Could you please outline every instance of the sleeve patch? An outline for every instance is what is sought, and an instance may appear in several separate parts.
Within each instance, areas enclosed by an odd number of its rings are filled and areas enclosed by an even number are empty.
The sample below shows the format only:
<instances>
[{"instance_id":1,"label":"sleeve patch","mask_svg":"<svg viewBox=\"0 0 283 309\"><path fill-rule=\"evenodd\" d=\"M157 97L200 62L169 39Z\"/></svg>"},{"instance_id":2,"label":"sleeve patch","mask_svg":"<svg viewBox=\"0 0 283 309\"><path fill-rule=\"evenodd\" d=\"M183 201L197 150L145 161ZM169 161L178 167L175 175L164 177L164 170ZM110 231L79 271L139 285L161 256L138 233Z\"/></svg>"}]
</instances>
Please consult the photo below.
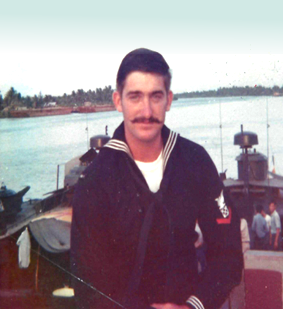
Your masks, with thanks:
<instances>
[{"instance_id":1,"label":"sleeve patch","mask_svg":"<svg viewBox=\"0 0 283 309\"><path fill-rule=\"evenodd\" d=\"M224 199L223 190L222 190L219 197L214 200L217 201L218 206L220 211L222 214L223 218L225 218L229 217L229 210L226 204Z\"/></svg>"},{"instance_id":2,"label":"sleeve patch","mask_svg":"<svg viewBox=\"0 0 283 309\"><path fill-rule=\"evenodd\" d=\"M220 224L230 224L231 222L232 216L232 212L230 206L228 210L227 208L229 215L229 216L225 218L220 218L216 219L217 223Z\"/></svg>"}]
</instances>

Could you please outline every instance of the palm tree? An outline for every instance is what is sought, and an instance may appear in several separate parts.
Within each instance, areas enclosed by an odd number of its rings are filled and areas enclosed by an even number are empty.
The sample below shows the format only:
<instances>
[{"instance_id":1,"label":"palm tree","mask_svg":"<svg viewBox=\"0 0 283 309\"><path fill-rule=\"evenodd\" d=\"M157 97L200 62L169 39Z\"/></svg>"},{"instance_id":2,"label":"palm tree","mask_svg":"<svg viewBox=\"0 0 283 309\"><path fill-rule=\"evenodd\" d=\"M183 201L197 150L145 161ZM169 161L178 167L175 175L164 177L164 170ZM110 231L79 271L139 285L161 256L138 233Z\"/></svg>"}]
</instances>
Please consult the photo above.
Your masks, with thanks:
<instances>
[{"instance_id":1,"label":"palm tree","mask_svg":"<svg viewBox=\"0 0 283 309\"><path fill-rule=\"evenodd\" d=\"M3 102L4 102L4 107L15 105L21 103L21 94L16 91L12 86L5 95Z\"/></svg>"}]
</instances>

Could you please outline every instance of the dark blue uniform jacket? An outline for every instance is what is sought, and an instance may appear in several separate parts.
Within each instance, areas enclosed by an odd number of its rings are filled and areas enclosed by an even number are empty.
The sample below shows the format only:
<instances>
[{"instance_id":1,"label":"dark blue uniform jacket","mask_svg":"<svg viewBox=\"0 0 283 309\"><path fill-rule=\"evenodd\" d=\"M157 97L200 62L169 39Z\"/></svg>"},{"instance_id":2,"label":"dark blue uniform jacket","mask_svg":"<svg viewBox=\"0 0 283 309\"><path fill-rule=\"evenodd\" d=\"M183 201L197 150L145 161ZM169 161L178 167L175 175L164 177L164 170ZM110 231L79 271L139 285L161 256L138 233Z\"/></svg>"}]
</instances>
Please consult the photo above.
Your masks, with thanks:
<instances>
[{"instance_id":1,"label":"dark blue uniform jacket","mask_svg":"<svg viewBox=\"0 0 283 309\"><path fill-rule=\"evenodd\" d=\"M72 272L83 281L75 280L75 293L80 308L112 309L121 307L114 302L130 309L144 309L154 302L160 303L169 302L184 304L192 294L200 300L205 309L219 308L233 287L239 283L243 264L241 249L240 222L236 212L230 203L217 203L216 199L221 195L223 187L214 164L203 147L181 137L164 126L162 130L163 144L164 174L159 191L155 194L150 191L143 176L132 158L124 137L124 127L123 122L115 131L113 139L102 150L78 182L74 199L71 244ZM195 225L197 219L200 226L207 246L208 267L202 276L198 276L194 243L196 239ZM96 293L93 287L101 292Z\"/></svg>"}]
</instances>

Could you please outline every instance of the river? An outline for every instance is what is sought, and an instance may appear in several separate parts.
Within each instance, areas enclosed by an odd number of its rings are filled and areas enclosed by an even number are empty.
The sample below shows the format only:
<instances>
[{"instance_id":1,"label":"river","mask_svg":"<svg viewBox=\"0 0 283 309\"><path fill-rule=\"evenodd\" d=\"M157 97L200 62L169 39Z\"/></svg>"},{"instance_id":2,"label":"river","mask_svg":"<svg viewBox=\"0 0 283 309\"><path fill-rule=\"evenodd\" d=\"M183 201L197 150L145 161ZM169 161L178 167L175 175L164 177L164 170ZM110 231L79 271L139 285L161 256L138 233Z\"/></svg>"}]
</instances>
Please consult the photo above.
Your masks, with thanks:
<instances>
[{"instance_id":1,"label":"river","mask_svg":"<svg viewBox=\"0 0 283 309\"><path fill-rule=\"evenodd\" d=\"M15 190L19 190L28 184L32 188L25 194L25 199L34 198L42 198L44 194L56 189L57 164L60 166L59 187L63 187L64 169L64 164L74 157L84 154L88 149L88 141L91 136L105 133L105 126L108 126L109 135L111 135L122 120L122 114L115 111L87 114L74 114L33 118L13 119L0 119L0 182L4 181L7 187ZM237 178L237 167L235 158L240 152L239 146L233 146L234 135L239 132L242 123L245 131L251 131L258 134L259 144L255 149L266 155L269 150L270 170L273 166L271 158L274 154L275 160L276 173L283 175L283 144L281 140L283 133L282 119L283 113L283 97L232 97L227 98L215 98L181 99L174 101L171 109L167 114L166 123L171 129L192 140L204 146L213 159L219 172L227 169L227 177ZM221 143L223 154L223 161L221 154ZM222 123L222 129L220 132L220 123ZM267 131L267 122L269 126Z\"/></svg>"}]
</instances>

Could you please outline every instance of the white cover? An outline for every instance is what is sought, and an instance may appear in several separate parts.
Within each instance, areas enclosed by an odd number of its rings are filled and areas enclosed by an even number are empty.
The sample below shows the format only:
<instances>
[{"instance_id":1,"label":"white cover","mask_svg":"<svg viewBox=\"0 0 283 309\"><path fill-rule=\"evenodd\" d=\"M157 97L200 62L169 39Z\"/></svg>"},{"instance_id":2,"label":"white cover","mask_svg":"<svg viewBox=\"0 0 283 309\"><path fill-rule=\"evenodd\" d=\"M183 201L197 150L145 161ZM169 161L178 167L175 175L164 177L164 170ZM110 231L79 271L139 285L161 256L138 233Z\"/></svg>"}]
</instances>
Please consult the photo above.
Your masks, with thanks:
<instances>
[{"instance_id":1,"label":"white cover","mask_svg":"<svg viewBox=\"0 0 283 309\"><path fill-rule=\"evenodd\" d=\"M19 268L28 268L28 267L30 263L30 252L31 246L30 237L27 227L21 234L17 241L17 245L19 246L18 254L18 258Z\"/></svg>"}]
</instances>

